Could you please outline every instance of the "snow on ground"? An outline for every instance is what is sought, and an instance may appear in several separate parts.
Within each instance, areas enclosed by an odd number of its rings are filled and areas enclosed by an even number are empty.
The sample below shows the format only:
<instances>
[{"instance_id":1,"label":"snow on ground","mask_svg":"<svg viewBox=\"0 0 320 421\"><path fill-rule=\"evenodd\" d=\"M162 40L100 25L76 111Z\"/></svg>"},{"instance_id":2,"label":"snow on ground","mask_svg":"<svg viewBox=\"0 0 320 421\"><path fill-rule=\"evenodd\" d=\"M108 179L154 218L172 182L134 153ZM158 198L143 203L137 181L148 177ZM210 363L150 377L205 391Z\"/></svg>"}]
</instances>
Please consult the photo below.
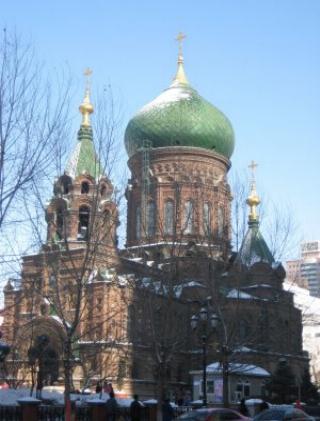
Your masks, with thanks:
<instances>
[{"instance_id":1,"label":"snow on ground","mask_svg":"<svg viewBox=\"0 0 320 421\"><path fill-rule=\"evenodd\" d=\"M11 405L16 405L18 400L23 399L25 400L30 399L30 389L26 388L21 388L17 389L0 389L0 406ZM42 393L42 398L47 400L51 400L58 404L64 404L64 396L62 392L52 391L48 391L44 390ZM80 404L90 401L91 402L95 401L100 400L100 394L93 393L88 395L78 394L72 394L70 398ZM117 398L116 396L117 401L120 407L129 407L132 401L132 399ZM102 393L101 399L105 401L109 398L109 394ZM35 399L35 391L32 398Z\"/></svg>"}]
</instances>

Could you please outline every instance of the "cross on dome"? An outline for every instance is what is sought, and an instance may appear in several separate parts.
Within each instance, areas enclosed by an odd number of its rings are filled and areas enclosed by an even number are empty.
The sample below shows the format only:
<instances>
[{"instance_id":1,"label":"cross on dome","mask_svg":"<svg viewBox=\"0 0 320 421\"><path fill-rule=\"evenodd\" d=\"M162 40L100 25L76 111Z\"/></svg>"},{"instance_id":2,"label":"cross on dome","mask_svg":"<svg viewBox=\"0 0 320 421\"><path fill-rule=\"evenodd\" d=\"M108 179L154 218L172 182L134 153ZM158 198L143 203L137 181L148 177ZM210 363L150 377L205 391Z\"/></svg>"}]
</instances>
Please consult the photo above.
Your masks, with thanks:
<instances>
[{"instance_id":1,"label":"cross on dome","mask_svg":"<svg viewBox=\"0 0 320 421\"><path fill-rule=\"evenodd\" d=\"M88 66L84 71L84 73L83 73L85 77L86 83L86 89L90 89L91 81L91 76L93 72Z\"/></svg>"},{"instance_id":2,"label":"cross on dome","mask_svg":"<svg viewBox=\"0 0 320 421\"><path fill-rule=\"evenodd\" d=\"M182 45L183 41L186 37L185 33L179 32L176 38L176 41L178 41L179 49L179 55L183 56L182 55Z\"/></svg>"},{"instance_id":3,"label":"cross on dome","mask_svg":"<svg viewBox=\"0 0 320 421\"><path fill-rule=\"evenodd\" d=\"M248 164L248 168L250 168L252 172L252 179L255 179L255 171L258 166L258 165L253 159L250 164L249 166Z\"/></svg>"},{"instance_id":4,"label":"cross on dome","mask_svg":"<svg viewBox=\"0 0 320 421\"><path fill-rule=\"evenodd\" d=\"M182 47L182 43L186 36L183 32L179 32L176 38L175 38L178 43L179 47L178 60L178 67L176 75L173 82L173 85L178 84L188 84L188 81L185 74L183 64L184 60L183 58Z\"/></svg>"},{"instance_id":5,"label":"cross on dome","mask_svg":"<svg viewBox=\"0 0 320 421\"><path fill-rule=\"evenodd\" d=\"M249 222L258 222L258 218L257 207L260 203L260 200L256 190L255 173L256 169L258 165L253 159L248 167L252 170L251 189L250 194L246 202L249 205L250 209L249 218Z\"/></svg>"}]
</instances>

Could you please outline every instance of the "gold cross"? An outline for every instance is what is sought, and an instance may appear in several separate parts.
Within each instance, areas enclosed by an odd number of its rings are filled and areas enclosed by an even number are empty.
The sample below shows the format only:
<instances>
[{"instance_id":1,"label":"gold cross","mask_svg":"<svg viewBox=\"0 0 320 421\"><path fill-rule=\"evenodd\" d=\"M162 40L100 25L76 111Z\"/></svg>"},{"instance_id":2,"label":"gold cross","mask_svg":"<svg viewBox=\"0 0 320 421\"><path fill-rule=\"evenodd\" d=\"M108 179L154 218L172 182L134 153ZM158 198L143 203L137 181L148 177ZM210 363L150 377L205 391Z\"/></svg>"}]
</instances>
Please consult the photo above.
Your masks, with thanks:
<instances>
[{"instance_id":1,"label":"gold cross","mask_svg":"<svg viewBox=\"0 0 320 421\"><path fill-rule=\"evenodd\" d=\"M86 79L86 88L89 89L90 87L90 76L91 76L93 72L92 69L88 68L87 67L84 71L84 75Z\"/></svg>"},{"instance_id":2,"label":"gold cross","mask_svg":"<svg viewBox=\"0 0 320 421\"><path fill-rule=\"evenodd\" d=\"M258 164L252 160L250 165L247 167L250 168L252 171L252 176L254 179L255 169L257 168Z\"/></svg>"},{"instance_id":3,"label":"gold cross","mask_svg":"<svg viewBox=\"0 0 320 421\"><path fill-rule=\"evenodd\" d=\"M88 68L87 67L84 71L84 75L86 76L90 76L92 73L92 69Z\"/></svg>"},{"instance_id":4,"label":"gold cross","mask_svg":"<svg viewBox=\"0 0 320 421\"><path fill-rule=\"evenodd\" d=\"M184 33L180 32L179 32L176 38L177 42L178 40L179 46L179 54L182 54L182 44L183 40L187 37L186 36Z\"/></svg>"}]
</instances>

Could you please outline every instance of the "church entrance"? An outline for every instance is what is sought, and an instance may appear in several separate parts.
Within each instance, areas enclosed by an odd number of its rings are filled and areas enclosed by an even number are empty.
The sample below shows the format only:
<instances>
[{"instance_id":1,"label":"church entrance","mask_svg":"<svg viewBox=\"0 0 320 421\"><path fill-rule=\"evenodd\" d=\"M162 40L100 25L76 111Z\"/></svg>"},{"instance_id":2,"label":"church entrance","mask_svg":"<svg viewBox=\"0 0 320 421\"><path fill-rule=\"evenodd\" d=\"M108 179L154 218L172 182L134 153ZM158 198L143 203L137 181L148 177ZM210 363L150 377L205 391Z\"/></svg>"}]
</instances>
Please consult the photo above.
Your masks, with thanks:
<instances>
[{"instance_id":1,"label":"church entrance","mask_svg":"<svg viewBox=\"0 0 320 421\"><path fill-rule=\"evenodd\" d=\"M51 385L57 381L59 376L59 361L57 352L53 348L49 346L44 352L42 358L42 368L43 384L46 385Z\"/></svg>"},{"instance_id":2,"label":"church entrance","mask_svg":"<svg viewBox=\"0 0 320 421\"><path fill-rule=\"evenodd\" d=\"M48 335L43 334L36 337L35 341L33 346L29 348L28 354L28 358L30 363L37 371L37 389L41 389L45 385L51 385L58 380L59 374L59 361L58 354L51 343Z\"/></svg>"}]
</instances>

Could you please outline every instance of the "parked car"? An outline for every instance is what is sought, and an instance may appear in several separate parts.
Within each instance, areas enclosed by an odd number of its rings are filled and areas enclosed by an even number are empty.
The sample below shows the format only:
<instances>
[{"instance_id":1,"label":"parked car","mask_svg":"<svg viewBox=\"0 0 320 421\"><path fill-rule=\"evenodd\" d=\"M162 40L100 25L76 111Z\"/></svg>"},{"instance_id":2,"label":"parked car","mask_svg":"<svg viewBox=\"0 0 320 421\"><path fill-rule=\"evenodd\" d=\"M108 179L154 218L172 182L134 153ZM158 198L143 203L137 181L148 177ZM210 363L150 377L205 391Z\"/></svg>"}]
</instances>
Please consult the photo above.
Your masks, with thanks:
<instances>
[{"instance_id":1,"label":"parked car","mask_svg":"<svg viewBox=\"0 0 320 421\"><path fill-rule=\"evenodd\" d=\"M302 410L291 406L282 406L284 407L278 406L280 407L276 407L264 410L253 418L254 421L268 421L272 420L277 421L281 421L283 420L288 421L292 420L297 421L303 421L301 420L309 421L313 421L316 419L310 416Z\"/></svg>"},{"instance_id":2,"label":"parked car","mask_svg":"<svg viewBox=\"0 0 320 421\"><path fill-rule=\"evenodd\" d=\"M251 421L251 418L246 417L239 413L239 412L232 409L222 408L201 408L196 410L188 412L178 417L179 420L188 421Z\"/></svg>"}]
</instances>

